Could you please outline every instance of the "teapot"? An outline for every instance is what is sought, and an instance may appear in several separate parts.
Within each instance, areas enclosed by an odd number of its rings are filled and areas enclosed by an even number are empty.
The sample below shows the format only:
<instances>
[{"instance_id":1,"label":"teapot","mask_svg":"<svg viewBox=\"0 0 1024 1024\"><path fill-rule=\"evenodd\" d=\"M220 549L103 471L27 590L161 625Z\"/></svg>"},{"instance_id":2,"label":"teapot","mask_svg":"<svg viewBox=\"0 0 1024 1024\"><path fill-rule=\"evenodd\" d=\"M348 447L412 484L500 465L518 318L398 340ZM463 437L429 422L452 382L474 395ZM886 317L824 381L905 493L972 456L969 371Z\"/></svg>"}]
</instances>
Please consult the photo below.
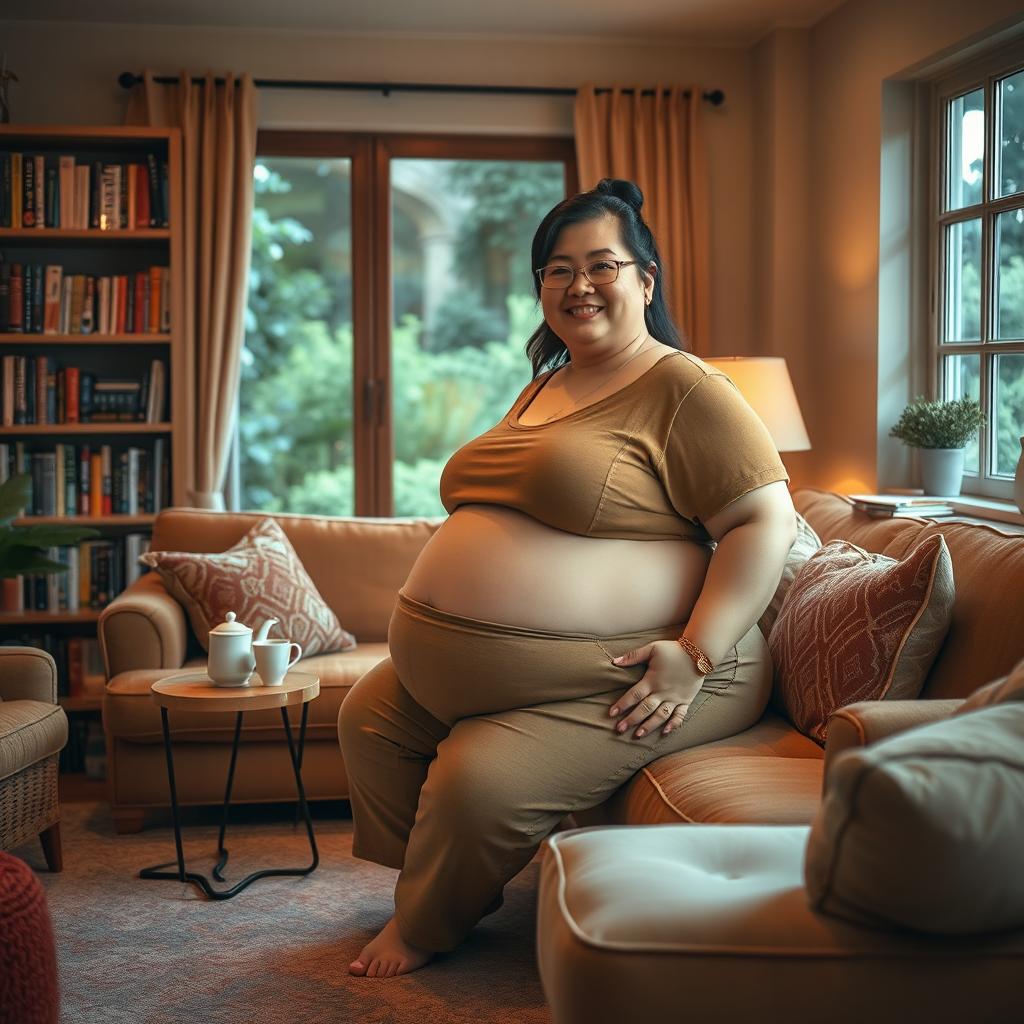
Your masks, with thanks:
<instances>
[{"instance_id":1,"label":"teapot","mask_svg":"<svg viewBox=\"0 0 1024 1024\"><path fill-rule=\"evenodd\" d=\"M245 686L256 666L252 646L254 638L252 628L237 620L234 611L228 611L226 620L209 631L207 674L214 684L220 686ZM261 626L255 640L266 640L270 627L279 621L275 618L269 618Z\"/></svg>"}]
</instances>

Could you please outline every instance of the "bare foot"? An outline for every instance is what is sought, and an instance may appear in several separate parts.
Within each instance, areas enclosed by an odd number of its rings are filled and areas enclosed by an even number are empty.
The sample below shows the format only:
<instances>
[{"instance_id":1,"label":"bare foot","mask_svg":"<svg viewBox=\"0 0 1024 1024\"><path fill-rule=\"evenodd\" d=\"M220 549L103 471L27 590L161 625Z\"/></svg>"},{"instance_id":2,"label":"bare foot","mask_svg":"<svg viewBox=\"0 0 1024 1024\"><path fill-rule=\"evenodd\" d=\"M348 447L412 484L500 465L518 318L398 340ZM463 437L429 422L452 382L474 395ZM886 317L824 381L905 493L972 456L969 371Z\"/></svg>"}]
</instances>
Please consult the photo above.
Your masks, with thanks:
<instances>
[{"instance_id":1,"label":"bare foot","mask_svg":"<svg viewBox=\"0 0 1024 1024\"><path fill-rule=\"evenodd\" d=\"M384 978L409 973L426 965L433 957L433 953L408 944L402 938L398 929L396 920L393 916L382 930L361 952L358 958L351 963L349 969L351 975Z\"/></svg>"}]
</instances>

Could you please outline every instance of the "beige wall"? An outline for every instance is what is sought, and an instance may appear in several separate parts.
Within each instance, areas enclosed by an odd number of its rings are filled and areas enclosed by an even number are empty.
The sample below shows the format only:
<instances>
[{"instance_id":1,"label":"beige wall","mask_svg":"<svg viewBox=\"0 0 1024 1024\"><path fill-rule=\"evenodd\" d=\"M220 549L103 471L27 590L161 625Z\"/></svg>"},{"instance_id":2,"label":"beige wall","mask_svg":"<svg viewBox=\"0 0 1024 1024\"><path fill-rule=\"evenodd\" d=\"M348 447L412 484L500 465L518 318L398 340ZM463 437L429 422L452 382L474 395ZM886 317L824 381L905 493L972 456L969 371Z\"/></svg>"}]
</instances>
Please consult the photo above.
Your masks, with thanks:
<instances>
[{"instance_id":1,"label":"beige wall","mask_svg":"<svg viewBox=\"0 0 1024 1024\"><path fill-rule=\"evenodd\" d=\"M875 489L881 465L883 483L914 483L913 479L896 479L909 465L891 450L899 443L886 437L901 388L911 398L911 368L905 354L887 348L879 360L879 339L894 345L899 322L892 279L879 305L880 247L885 249L886 261L897 260L896 272L912 279L903 247L910 243L905 224L907 212L894 196L885 206L890 223L881 224L882 127L888 147L910 144L905 137L893 137L902 122L905 130L907 95L897 89L883 122L883 84L889 79L906 79L922 72L919 66L963 49L1024 21L1020 0L851 0L810 30L810 186L807 293L808 329L802 344L802 377L812 379L799 393L814 448L810 481L820 486L839 489ZM907 164L898 160L889 170L896 180L907 180Z\"/></svg>"},{"instance_id":2,"label":"beige wall","mask_svg":"<svg viewBox=\"0 0 1024 1024\"><path fill-rule=\"evenodd\" d=\"M159 72L249 71L255 77L316 79L391 80L574 86L589 80L601 84L668 81L693 82L726 90L727 105L706 111L711 186L712 262L712 346L718 354L749 350L755 341L752 304L753 255L750 246L753 212L752 107L748 52L739 47L691 47L627 41L581 42L575 39L383 37L168 27L0 22L0 44L21 81L11 89L15 121L50 123L121 123L126 96L116 83L119 72L149 67ZM351 93L265 90L260 97L260 126L572 134L572 107L569 99L533 99L395 94L389 98Z\"/></svg>"}]
</instances>

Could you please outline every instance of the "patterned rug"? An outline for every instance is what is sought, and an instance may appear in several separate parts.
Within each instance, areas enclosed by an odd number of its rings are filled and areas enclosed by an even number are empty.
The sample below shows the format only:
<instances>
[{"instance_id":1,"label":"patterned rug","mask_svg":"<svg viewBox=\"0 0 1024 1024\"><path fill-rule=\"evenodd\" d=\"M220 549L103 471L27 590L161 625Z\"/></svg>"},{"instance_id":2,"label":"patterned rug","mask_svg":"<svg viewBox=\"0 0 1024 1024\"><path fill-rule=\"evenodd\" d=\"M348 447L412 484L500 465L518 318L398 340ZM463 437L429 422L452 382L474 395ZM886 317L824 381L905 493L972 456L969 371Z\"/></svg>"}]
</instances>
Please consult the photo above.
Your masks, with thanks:
<instances>
[{"instance_id":1,"label":"patterned rug","mask_svg":"<svg viewBox=\"0 0 1024 1024\"><path fill-rule=\"evenodd\" d=\"M325 1024L329 1022L465 1024L546 1024L550 1021L536 969L534 935L538 858L507 887L504 907L478 925L464 946L412 975L379 981L349 977L346 965L390 917L395 871L351 858L351 821L319 812L314 823L322 861L308 878L263 878L230 901L207 902L191 884L138 879L139 868L174 858L173 830L154 827L136 835L116 836L105 805L82 803L63 807L64 872L50 875L36 843L14 851L37 869L46 889L58 947L63 1013L65 1024L240 1024ZM289 808L239 809L229 826L226 846L232 852L226 875L230 883L259 867L302 866L310 857L304 827L292 828ZM216 817L204 811L183 829L188 868L210 874L216 842Z\"/></svg>"}]
</instances>

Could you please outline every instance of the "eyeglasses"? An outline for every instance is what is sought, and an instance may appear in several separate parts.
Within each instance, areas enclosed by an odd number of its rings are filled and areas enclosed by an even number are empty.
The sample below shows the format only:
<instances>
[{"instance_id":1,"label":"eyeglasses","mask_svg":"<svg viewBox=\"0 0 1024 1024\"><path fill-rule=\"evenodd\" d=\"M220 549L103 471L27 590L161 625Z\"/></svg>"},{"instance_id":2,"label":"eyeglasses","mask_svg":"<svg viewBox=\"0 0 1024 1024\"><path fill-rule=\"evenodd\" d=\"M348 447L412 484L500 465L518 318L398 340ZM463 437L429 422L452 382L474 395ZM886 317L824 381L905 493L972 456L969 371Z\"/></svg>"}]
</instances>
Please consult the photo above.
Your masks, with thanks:
<instances>
[{"instance_id":1,"label":"eyeglasses","mask_svg":"<svg viewBox=\"0 0 1024 1024\"><path fill-rule=\"evenodd\" d=\"M580 268L575 268L563 265L552 265L536 269L534 273L538 276L542 288L553 289L566 289L572 285L578 273L582 272L587 280L594 286L611 284L618 278L620 269L625 266L633 265L638 261L599 260Z\"/></svg>"}]
</instances>

